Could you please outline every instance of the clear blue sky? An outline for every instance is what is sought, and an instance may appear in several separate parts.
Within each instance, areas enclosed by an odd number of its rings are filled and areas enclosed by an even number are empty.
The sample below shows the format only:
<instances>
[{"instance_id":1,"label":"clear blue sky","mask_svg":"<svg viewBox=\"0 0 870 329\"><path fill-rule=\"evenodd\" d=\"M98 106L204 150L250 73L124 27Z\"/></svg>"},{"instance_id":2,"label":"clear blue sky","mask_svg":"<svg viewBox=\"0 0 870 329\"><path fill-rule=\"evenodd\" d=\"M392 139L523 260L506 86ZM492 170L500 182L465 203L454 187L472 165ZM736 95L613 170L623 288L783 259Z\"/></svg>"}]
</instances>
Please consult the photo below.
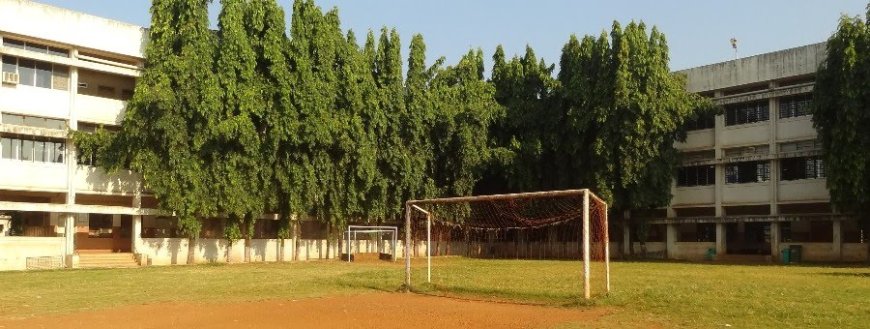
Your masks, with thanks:
<instances>
[{"instance_id":1,"label":"clear blue sky","mask_svg":"<svg viewBox=\"0 0 870 329\"><path fill-rule=\"evenodd\" d=\"M826 40L834 30L841 14L863 15L868 0L738 0L716 1L681 0L617 0L595 1L557 0L522 1L518 0L316 0L322 8L338 7L344 29L351 28L361 37L369 29L377 30L384 26L398 28L405 47L413 33L422 33L427 43L429 62L440 56L446 56L449 63L453 63L470 48L481 48L489 59L498 44L503 44L508 54L522 54L527 44L550 63L557 63L561 48L571 34L598 34L604 29L609 29L613 20L627 22L634 19L658 26L667 36L671 52L671 69L680 69L733 59L734 54L728 39L735 37L739 42L739 53L741 57L814 43ZM41 2L148 27L150 0L36 0ZM210 13L214 24L220 7L213 3ZM278 0L288 12L292 0Z\"/></svg>"}]
</instances>

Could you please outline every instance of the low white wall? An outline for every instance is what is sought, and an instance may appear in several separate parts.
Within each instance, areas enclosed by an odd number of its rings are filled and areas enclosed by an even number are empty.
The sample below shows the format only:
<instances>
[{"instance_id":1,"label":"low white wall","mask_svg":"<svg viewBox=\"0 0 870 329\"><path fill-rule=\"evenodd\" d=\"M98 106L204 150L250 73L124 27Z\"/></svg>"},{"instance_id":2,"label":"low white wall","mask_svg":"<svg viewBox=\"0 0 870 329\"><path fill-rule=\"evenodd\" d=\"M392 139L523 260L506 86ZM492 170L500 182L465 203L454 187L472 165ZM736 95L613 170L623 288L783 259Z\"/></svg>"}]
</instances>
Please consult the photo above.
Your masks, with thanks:
<instances>
[{"instance_id":1,"label":"low white wall","mask_svg":"<svg viewBox=\"0 0 870 329\"><path fill-rule=\"evenodd\" d=\"M866 261L868 257L868 247L867 243L843 243L841 249L843 257L842 261L856 261Z\"/></svg>"},{"instance_id":2,"label":"low white wall","mask_svg":"<svg viewBox=\"0 0 870 329\"><path fill-rule=\"evenodd\" d=\"M180 238L142 238L137 253L147 256L151 265L162 265L185 264L188 256L188 239ZM230 249L225 239L198 239L194 258L197 263L226 263L228 256L230 262L244 262L245 240L235 241ZM251 239L251 262L278 261L279 239ZM293 250L292 240L285 240L284 253L285 260L292 260ZM227 253L229 248L229 255Z\"/></svg>"},{"instance_id":3,"label":"low white wall","mask_svg":"<svg viewBox=\"0 0 870 329\"><path fill-rule=\"evenodd\" d=\"M11 270L25 270L27 267L27 257L58 257L62 260L64 253L64 237L0 237L0 271Z\"/></svg>"},{"instance_id":4,"label":"low white wall","mask_svg":"<svg viewBox=\"0 0 870 329\"><path fill-rule=\"evenodd\" d=\"M839 253L836 250L833 243L780 243L780 252L788 248L792 245L798 245L802 246L802 253L801 257L802 261L819 262L840 262L838 261L854 262L865 261L867 258L867 245L856 243L842 243Z\"/></svg>"},{"instance_id":5,"label":"low white wall","mask_svg":"<svg viewBox=\"0 0 870 329\"><path fill-rule=\"evenodd\" d=\"M669 258L677 260L686 260L697 261L704 260L708 249L717 247L715 242L676 242L672 251L669 251Z\"/></svg>"}]
</instances>

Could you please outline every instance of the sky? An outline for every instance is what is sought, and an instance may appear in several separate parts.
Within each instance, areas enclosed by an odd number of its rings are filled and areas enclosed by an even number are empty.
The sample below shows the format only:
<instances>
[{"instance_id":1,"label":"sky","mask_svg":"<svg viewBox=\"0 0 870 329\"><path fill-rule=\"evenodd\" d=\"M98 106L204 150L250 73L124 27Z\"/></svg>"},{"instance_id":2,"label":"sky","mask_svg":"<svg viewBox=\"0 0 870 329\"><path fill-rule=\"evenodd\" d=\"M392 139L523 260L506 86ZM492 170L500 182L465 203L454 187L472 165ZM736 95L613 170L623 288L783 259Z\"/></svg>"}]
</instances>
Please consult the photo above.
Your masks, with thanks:
<instances>
[{"instance_id":1,"label":"sky","mask_svg":"<svg viewBox=\"0 0 870 329\"><path fill-rule=\"evenodd\" d=\"M583 1L579 0L428 0L315 0L324 9L338 7L343 29L353 29L360 39L369 29L378 30L384 26L398 29L406 49L413 34L422 33L427 45L427 61L432 62L443 55L449 63L454 63L470 49L482 49L488 59L500 43L508 55L522 55L527 45L532 47L539 58L558 64L561 49L571 35L597 35L610 28L615 19L625 24L633 20L656 26L666 35L671 53L671 68L676 70L709 64L824 41L833 33L842 14L864 16L867 0L638 0ZM143 26L150 26L150 0L36 0L40 2ZM220 7L215 0L210 9L211 20L215 27ZM292 0L277 0L287 11L288 20ZM730 38L738 39L737 54L731 47Z\"/></svg>"}]
</instances>

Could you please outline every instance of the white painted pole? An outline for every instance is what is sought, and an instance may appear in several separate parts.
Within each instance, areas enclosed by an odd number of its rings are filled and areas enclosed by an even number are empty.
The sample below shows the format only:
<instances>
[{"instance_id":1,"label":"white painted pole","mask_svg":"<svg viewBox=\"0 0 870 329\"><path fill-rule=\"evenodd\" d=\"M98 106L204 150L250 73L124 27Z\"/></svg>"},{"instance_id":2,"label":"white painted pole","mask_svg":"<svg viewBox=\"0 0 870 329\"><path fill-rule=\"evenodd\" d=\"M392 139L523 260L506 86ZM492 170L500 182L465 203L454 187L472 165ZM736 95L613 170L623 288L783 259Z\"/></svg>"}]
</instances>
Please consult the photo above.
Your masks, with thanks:
<instances>
[{"instance_id":1,"label":"white painted pole","mask_svg":"<svg viewBox=\"0 0 870 329\"><path fill-rule=\"evenodd\" d=\"M392 247L393 255L392 260L395 262L397 258L398 250L397 241L398 229L396 228L394 228L392 241L393 241Z\"/></svg>"},{"instance_id":2,"label":"white painted pole","mask_svg":"<svg viewBox=\"0 0 870 329\"><path fill-rule=\"evenodd\" d=\"M406 204L405 215L405 247L404 251L405 263L405 285L404 290L409 293L411 289L411 262L409 250L410 250L411 238L411 209L410 204Z\"/></svg>"},{"instance_id":3,"label":"white painted pole","mask_svg":"<svg viewBox=\"0 0 870 329\"><path fill-rule=\"evenodd\" d=\"M605 202L604 205L604 220L605 238L604 242L605 250L605 265L606 287L606 292L609 293L610 291L610 265L609 261L610 257L609 242L609 222L608 209Z\"/></svg>"},{"instance_id":4,"label":"white painted pole","mask_svg":"<svg viewBox=\"0 0 870 329\"><path fill-rule=\"evenodd\" d=\"M427 215L427 282L431 284L431 215Z\"/></svg>"},{"instance_id":5,"label":"white painted pole","mask_svg":"<svg viewBox=\"0 0 870 329\"><path fill-rule=\"evenodd\" d=\"M584 299L591 299L590 282L590 238L589 219L590 215L589 208L589 191L585 190L583 194L583 225L582 229L583 243L583 270L584 276L583 280L584 290Z\"/></svg>"}]
</instances>

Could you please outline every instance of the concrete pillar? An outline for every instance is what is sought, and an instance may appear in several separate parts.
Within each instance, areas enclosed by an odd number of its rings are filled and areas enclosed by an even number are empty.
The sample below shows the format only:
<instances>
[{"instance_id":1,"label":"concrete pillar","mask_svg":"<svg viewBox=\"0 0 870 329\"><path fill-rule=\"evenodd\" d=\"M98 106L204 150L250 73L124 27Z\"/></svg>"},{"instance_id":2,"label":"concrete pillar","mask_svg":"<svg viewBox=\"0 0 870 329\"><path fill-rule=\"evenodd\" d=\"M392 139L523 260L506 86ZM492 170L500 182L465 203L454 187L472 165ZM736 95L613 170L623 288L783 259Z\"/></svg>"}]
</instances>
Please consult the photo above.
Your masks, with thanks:
<instances>
[{"instance_id":1,"label":"concrete pillar","mask_svg":"<svg viewBox=\"0 0 870 329\"><path fill-rule=\"evenodd\" d=\"M716 223L716 251L717 255L726 255L726 228L724 223Z\"/></svg>"},{"instance_id":2,"label":"concrete pillar","mask_svg":"<svg viewBox=\"0 0 870 329\"><path fill-rule=\"evenodd\" d=\"M666 224L666 251L668 259L676 259L676 252L677 228L677 224Z\"/></svg>"},{"instance_id":3,"label":"concrete pillar","mask_svg":"<svg viewBox=\"0 0 870 329\"><path fill-rule=\"evenodd\" d=\"M770 243L771 253L772 259L776 260L780 260L779 244L780 240L781 240L780 235L780 223L775 221L770 223Z\"/></svg>"},{"instance_id":4,"label":"concrete pillar","mask_svg":"<svg viewBox=\"0 0 870 329\"><path fill-rule=\"evenodd\" d=\"M69 260L70 256L74 254L75 244L74 245L75 227L75 215L70 213L63 213L62 217L64 221L64 247L65 253L64 257ZM72 263L68 262L67 267L71 267Z\"/></svg>"},{"instance_id":5,"label":"concrete pillar","mask_svg":"<svg viewBox=\"0 0 870 329\"><path fill-rule=\"evenodd\" d=\"M75 205L75 192L74 179L77 167L75 147L69 138L66 141L66 152L65 157L67 173L66 177L67 187L65 205ZM65 222L65 254L66 266L71 268L77 266L77 257L75 257L76 214L72 213L66 213L62 215ZM76 66L71 66L69 80L69 100L68 125L70 130L77 130L77 120L75 116L75 103L78 87L78 70ZM71 57L74 58L79 54L74 48L71 52Z\"/></svg>"},{"instance_id":6,"label":"concrete pillar","mask_svg":"<svg viewBox=\"0 0 870 329\"><path fill-rule=\"evenodd\" d=\"M833 231L833 237L832 244L833 242L832 250L837 260L842 260L842 222L839 218L832 221Z\"/></svg>"},{"instance_id":7,"label":"concrete pillar","mask_svg":"<svg viewBox=\"0 0 870 329\"><path fill-rule=\"evenodd\" d=\"M132 229L131 236L132 244L131 249L134 254L137 254L142 252L141 248L140 248L142 228L142 215L137 215L132 217Z\"/></svg>"},{"instance_id":8,"label":"concrete pillar","mask_svg":"<svg viewBox=\"0 0 870 329\"><path fill-rule=\"evenodd\" d=\"M131 249L134 254L141 253L141 249L142 217L141 215L132 215ZM131 206L137 210L141 208L141 186L139 182L137 182L133 197L132 204Z\"/></svg>"}]
</instances>

